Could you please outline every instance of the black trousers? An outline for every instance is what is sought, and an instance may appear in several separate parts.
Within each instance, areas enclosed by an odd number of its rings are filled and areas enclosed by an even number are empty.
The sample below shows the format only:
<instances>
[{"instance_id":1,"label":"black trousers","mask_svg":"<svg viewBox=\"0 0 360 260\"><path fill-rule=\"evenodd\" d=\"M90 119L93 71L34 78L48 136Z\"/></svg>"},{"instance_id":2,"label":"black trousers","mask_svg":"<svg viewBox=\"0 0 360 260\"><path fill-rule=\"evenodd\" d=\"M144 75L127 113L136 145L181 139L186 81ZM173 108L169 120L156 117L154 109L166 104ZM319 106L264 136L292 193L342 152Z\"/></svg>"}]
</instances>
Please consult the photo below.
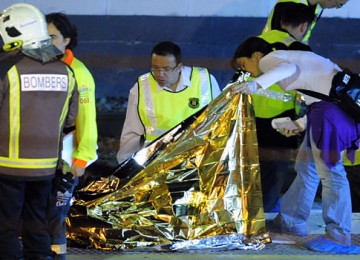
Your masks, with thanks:
<instances>
[{"instance_id":1,"label":"black trousers","mask_svg":"<svg viewBox=\"0 0 360 260\"><path fill-rule=\"evenodd\" d=\"M0 253L1 251L0 259L17 259L23 256L25 259L30 258L39 258L51 255L50 239L47 227L46 218L48 207L49 197L52 185L52 180L38 181L23 181L9 180L0 178ZM21 246L19 236L21 236L23 246Z\"/></svg>"},{"instance_id":2,"label":"black trousers","mask_svg":"<svg viewBox=\"0 0 360 260\"><path fill-rule=\"evenodd\" d=\"M352 204L352 212L360 212L360 165L357 165L353 166L345 166L345 169L347 173L347 177L349 181Z\"/></svg>"}]
</instances>

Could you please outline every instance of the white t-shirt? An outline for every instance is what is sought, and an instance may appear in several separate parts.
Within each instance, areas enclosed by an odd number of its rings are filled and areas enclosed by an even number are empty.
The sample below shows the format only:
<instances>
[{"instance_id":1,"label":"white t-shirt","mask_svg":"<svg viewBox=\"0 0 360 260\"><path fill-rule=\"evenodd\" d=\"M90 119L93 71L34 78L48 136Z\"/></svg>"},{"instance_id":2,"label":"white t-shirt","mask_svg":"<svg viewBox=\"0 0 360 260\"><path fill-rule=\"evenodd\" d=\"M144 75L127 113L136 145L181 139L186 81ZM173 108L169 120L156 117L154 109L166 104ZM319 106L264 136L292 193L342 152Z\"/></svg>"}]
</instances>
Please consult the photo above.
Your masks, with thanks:
<instances>
[{"instance_id":1,"label":"white t-shirt","mask_svg":"<svg viewBox=\"0 0 360 260\"><path fill-rule=\"evenodd\" d=\"M290 90L303 89L315 91L327 95L329 94L333 78L337 72L341 71L340 67L328 59L309 51L298 51L280 50L278 51L274 51L268 54L261 59L259 65L263 74L256 78L255 80L264 90L276 83L284 90ZM305 100L306 104L310 104L319 100L305 95Z\"/></svg>"}]
</instances>

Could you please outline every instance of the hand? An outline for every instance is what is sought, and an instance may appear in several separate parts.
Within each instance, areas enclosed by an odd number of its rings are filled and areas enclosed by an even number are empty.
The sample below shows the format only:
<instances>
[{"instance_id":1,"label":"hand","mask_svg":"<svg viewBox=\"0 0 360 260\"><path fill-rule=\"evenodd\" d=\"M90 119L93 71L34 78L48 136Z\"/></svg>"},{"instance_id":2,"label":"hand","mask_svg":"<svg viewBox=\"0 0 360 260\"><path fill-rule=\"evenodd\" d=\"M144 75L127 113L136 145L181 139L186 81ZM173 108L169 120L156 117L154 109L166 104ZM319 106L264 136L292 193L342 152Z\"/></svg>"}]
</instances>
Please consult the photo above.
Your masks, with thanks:
<instances>
[{"instance_id":1,"label":"hand","mask_svg":"<svg viewBox=\"0 0 360 260\"><path fill-rule=\"evenodd\" d=\"M85 168L80 167L74 164L73 164L71 168L71 172L74 176L75 177L82 177L80 176L84 175L85 171Z\"/></svg>"},{"instance_id":2,"label":"hand","mask_svg":"<svg viewBox=\"0 0 360 260\"><path fill-rule=\"evenodd\" d=\"M252 80L250 81L236 85L232 87L232 93L235 94L239 92L245 93L246 94L250 94L254 93L260 88L256 81Z\"/></svg>"},{"instance_id":3,"label":"hand","mask_svg":"<svg viewBox=\"0 0 360 260\"><path fill-rule=\"evenodd\" d=\"M300 133L301 132L305 130L295 121L292 122L296 125L297 128L292 130L290 130L286 128L283 127L278 129L277 131L281 134L287 137L296 136L294 135L299 135Z\"/></svg>"},{"instance_id":4,"label":"hand","mask_svg":"<svg viewBox=\"0 0 360 260\"><path fill-rule=\"evenodd\" d=\"M64 174L61 172L59 173L57 173L56 178L55 176L57 185L56 186L57 190L62 192L64 193L71 190L75 182L74 175L70 172L66 172L68 173Z\"/></svg>"}]
</instances>

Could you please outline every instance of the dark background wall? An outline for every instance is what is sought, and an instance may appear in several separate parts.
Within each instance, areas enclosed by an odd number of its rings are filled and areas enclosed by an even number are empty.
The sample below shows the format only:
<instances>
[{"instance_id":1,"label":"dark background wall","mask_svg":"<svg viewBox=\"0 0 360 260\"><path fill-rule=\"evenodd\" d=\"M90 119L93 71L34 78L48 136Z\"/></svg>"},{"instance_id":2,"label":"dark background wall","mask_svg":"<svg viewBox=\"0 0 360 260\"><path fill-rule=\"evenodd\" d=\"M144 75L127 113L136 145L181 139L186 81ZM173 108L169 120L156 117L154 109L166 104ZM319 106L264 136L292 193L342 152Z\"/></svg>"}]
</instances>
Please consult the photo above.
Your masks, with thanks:
<instances>
[{"instance_id":1,"label":"dark background wall","mask_svg":"<svg viewBox=\"0 0 360 260\"><path fill-rule=\"evenodd\" d=\"M183 64L207 67L217 79L221 87L224 87L233 74L229 62L238 44L250 36L258 35L262 31L266 18L202 17L131 16L91 16L77 15L69 17L77 25L79 34L79 45L75 52L76 56L85 62L93 74L96 84L96 97L101 101L110 102L115 99L115 104L119 99L126 99L130 89L136 81L138 76L148 71L150 66L150 53L153 46L160 41L169 40L176 42L181 48L183 53ZM358 32L360 27L360 19L322 18L315 27L310 42L314 51L358 73L360 72L360 36ZM123 107L115 110L110 105L110 110L104 111L98 108L98 121L99 135L103 136L118 137L121 132L126 103L123 103Z\"/></svg>"},{"instance_id":2,"label":"dark background wall","mask_svg":"<svg viewBox=\"0 0 360 260\"><path fill-rule=\"evenodd\" d=\"M150 64L150 52L153 46L159 41L168 40L175 41L183 50L183 64L208 67L218 80L222 88L233 74L228 63L238 44L248 37L258 35L261 31L265 22L265 18L194 17L132 16L71 16L72 21L77 25L79 33L79 46L75 51L76 55L86 63L93 74L97 85L97 97L127 97L129 90L136 80L137 76L148 71ZM360 56L360 19L321 18L314 30L310 41L310 45L314 51L342 65L349 67L359 73L358 61Z\"/></svg>"}]
</instances>

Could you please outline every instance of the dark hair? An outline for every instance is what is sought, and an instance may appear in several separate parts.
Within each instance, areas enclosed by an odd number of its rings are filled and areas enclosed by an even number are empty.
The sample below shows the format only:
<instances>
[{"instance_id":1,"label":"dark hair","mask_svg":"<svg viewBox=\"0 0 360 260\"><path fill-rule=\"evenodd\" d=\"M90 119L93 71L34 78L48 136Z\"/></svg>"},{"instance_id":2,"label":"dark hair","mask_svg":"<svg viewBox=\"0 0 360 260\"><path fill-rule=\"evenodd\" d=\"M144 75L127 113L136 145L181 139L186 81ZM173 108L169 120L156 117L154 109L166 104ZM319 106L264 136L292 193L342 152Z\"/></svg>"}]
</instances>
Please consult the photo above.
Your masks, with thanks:
<instances>
[{"instance_id":1,"label":"dark hair","mask_svg":"<svg viewBox=\"0 0 360 260\"><path fill-rule=\"evenodd\" d=\"M52 23L60 32L64 38L69 38L70 40L69 44L65 47L71 50L75 49L77 45L78 40L77 29L75 25L71 23L66 15L62 13L51 13L46 15L46 21L48 24Z\"/></svg>"},{"instance_id":2,"label":"dark hair","mask_svg":"<svg viewBox=\"0 0 360 260\"><path fill-rule=\"evenodd\" d=\"M309 25L314 21L315 17L315 15L312 9L308 6L304 4L291 2L286 2L288 3L284 6L284 10L281 14L280 18L281 24L285 25L289 25L294 27L298 26L303 23L307 22Z\"/></svg>"},{"instance_id":3,"label":"dark hair","mask_svg":"<svg viewBox=\"0 0 360 260\"><path fill-rule=\"evenodd\" d=\"M175 57L176 61L177 65L178 64L182 62L182 56L180 47L174 43L170 41L163 41L154 46L152 50L151 55L154 54L162 56L172 55Z\"/></svg>"},{"instance_id":4,"label":"dark hair","mask_svg":"<svg viewBox=\"0 0 360 260\"><path fill-rule=\"evenodd\" d=\"M238 46L235 52L231 61L231 66L234 70L238 69L236 61L237 58L245 57L249 58L252 57L253 53L258 52L262 53L264 56L274 50L287 49L286 45L282 43L275 43L271 44L267 42L263 39L258 37L252 37L248 38Z\"/></svg>"}]
</instances>

